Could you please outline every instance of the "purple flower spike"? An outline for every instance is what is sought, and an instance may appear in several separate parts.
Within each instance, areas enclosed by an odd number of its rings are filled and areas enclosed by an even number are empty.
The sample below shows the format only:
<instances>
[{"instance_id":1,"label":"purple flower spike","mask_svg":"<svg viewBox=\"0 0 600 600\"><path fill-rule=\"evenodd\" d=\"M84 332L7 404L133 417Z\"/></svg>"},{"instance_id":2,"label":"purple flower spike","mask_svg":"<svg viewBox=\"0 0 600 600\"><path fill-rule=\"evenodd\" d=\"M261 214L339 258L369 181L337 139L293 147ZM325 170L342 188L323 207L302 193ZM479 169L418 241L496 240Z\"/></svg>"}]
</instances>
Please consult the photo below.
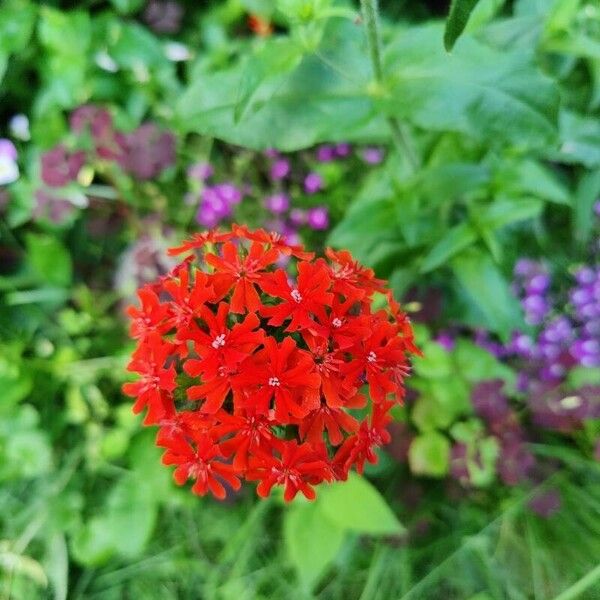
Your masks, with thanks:
<instances>
[{"instance_id":1,"label":"purple flower spike","mask_svg":"<svg viewBox=\"0 0 600 600\"><path fill-rule=\"evenodd\" d=\"M290 164L288 160L284 158L280 158L276 160L271 164L270 175L273 180L281 180L285 178L289 175L290 171Z\"/></svg>"},{"instance_id":2,"label":"purple flower spike","mask_svg":"<svg viewBox=\"0 0 600 600\"><path fill-rule=\"evenodd\" d=\"M309 227L315 230L326 230L329 225L329 218L328 209L324 206L320 206L312 208L308 211L308 217L307 219Z\"/></svg>"},{"instance_id":3,"label":"purple flower spike","mask_svg":"<svg viewBox=\"0 0 600 600\"><path fill-rule=\"evenodd\" d=\"M311 172L305 177L304 182L304 189L307 194L313 194L319 191L323 188L323 182L322 178L319 174L315 172Z\"/></svg>"},{"instance_id":4,"label":"purple flower spike","mask_svg":"<svg viewBox=\"0 0 600 600\"><path fill-rule=\"evenodd\" d=\"M275 214L280 214L284 213L289 209L290 203L290 199L286 194L282 193L278 193L270 196L265 199L265 207L270 211Z\"/></svg>"}]
</instances>

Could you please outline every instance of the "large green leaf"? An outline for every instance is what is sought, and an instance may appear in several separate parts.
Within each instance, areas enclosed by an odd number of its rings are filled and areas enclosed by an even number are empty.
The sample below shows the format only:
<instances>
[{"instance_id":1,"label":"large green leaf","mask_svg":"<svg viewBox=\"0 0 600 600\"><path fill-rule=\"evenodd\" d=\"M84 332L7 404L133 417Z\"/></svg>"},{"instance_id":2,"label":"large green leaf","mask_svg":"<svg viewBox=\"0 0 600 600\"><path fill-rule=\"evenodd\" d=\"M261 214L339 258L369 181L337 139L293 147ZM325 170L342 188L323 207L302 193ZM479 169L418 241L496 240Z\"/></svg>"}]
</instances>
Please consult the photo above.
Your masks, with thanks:
<instances>
[{"instance_id":1,"label":"large green leaf","mask_svg":"<svg viewBox=\"0 0 600 600\"><path fill-rule=\"evenodd\" d=\"M200 73L176 104L176 117L182 129L211 135L230 142L253 148L262 149L273 146L286 150L294 150L312 145L320 141L351 140L386 130L383 119L377 118L373 104L366 91L371 74L366 52L351 24L343 23L330 26L318 52L305 55L295 69L297 54L286 51L287 60L281 60L281 40L275 38L264 43L258 55L241 60L228 70L212 73ZM277 72L268 76L267 66L276 62Z\"/></svg>"},{"instance_id":2,"label":"large green leaf","mask_svg":"<svg viewBox=\"0 0 600 600\"><path fill-rule=\"evenodd\" d=\"M471 14L479 0L452 0L451 6L444 33L444 45L447 51L450 51L464 30Z\"/></svg>"},{"instance_id":3,"label":"large green leaf","mask_svg":"<svg viewBox=\"0 0 600 600\"><path fill-rule=\"evenodd\" d=\"M389 76L391 92L388 101L382 102L387 113L409 121L425 129L460 131L489 141L493 144L506 143L521 147L541 146L553 143L557 135L558 86L536 68L532 51L519 50L511 51L498 50L466 34L451 56L445 53L439 42L442 27L434 24L403 30L386 49L385 68Z\"/></svg>"},{"instance_id":4,"label":"large green leaf","mask_svg":"<svg viewBox=\"0 0 600 600\"><path fill-rule=\"evenodd\" d=\"M318 500L320 510L331 522L344 529L355 531L360 533L376 535L396 534L401 533L404 529L377 489L364 478L351 472L347 481L335 483L325 487L319 491L320 496Z\"/></svg>"},{"instance_id":5,"label":"large green leaf","mask_svg":"<svg viewBox=\"0 0 600 600\"><path fill-rule=\"evenodd\" d=\"M304 587L310 590L331 564L341 547L344 539L345 530L324 516L318 502L312 503L295 503L286 510L284 517L284 538L289 556Z\"/></svg>"},{"instance_id":6,"label":"large green leaf","mask_svg":"<svg viewBox=\"0 0 600 600\"><path fill-rule=\"evenodd\" d=\"M517 301L510 291L510 286L487 253L471 249L456 257L451 263L456 277L470 300L478 310L481 316L481 321L480 325L501 335L504 339L508 339L510 333L523 325L522 315Z\"/></svg>"}]
</instances>

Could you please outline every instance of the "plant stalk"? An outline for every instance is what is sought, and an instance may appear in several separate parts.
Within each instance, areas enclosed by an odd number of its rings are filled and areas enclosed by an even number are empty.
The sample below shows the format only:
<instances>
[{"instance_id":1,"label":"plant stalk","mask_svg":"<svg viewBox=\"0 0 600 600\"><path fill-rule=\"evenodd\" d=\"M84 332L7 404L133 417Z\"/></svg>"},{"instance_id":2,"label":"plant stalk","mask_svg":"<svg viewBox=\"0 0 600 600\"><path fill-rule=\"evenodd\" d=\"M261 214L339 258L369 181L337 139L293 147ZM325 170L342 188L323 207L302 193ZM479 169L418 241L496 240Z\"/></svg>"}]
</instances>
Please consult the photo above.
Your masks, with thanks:
<instances>
[{"instance_id":1,"label":"plant stalk","mask_svg":"<svg viewBox=\"0 0 600 600\"><path fill-rule=\"evenodd\" d=\"M366 28L367 42L375 80L379 85L384 86L384 76L382 58L382 52L381 31L379 17L378 0L361 0L361 10L363 22ZM390 116L386 119L390 128L393 140L396 147L400 154L405 156L412 171L415 172L419 169L419 159L413 148L409 138L405 129L398 119Z\"/></svg>"}]
</instances>

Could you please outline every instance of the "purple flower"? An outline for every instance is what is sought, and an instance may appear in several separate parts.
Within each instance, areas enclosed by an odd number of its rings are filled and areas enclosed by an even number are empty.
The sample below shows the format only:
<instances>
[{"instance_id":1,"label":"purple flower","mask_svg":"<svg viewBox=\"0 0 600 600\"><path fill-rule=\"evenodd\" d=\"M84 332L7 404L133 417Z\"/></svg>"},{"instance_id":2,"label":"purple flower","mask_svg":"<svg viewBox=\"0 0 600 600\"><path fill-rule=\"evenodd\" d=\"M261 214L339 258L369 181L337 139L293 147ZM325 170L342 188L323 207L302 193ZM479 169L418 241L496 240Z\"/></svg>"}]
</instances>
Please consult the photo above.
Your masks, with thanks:
<instances>
[{"instance_id":1,"label":"purple flower","mask_svg":"<svg viewBox=\"0 0 600 600\"><path fill-rule=\"evenodd\" d=\"M372 146L370 147L366 147L362 149L361 154L362 159L368 164L379 164L383 161L384 157L384 151L380 148Z\"/></svg>"},{"instance_id":2,"label":"purple flower","mask_svg":"<svg viewBox=\"0 0 600 600\"><path fill-rule=\"evenodd\" d=\"M454 336L450 333L446 331L440 331L435 339L436 342L442 346L445 350L449 352L453 350L455 346L456 342Z\"/></svg>"},{"instance_id":3,"label":"purple flower","mask_svg":"<svg viewBox=\"0 0 600 600\"><path fill-rule=\"evenodd\" d=\"M296 227L299 227L305 224L307 220L307 216L306 211L298 208L293 208L289 214L289 219L291 224Z\"/></svg>"},{"instance_id":4,"label":"purple flower","mask_svg":"<svg viewBox=\"0 0 600 600\"><path fill-rule=\"evenodd\" d=\"M140 180L147 180L156 177L166 168L172 165L175 161L175 136L169 132L162 131L153 123L144 123L133 132L125 136L124 141L123 153L119 158L119 162L124 169Z\"/></svg>"},{"instance_id":5,"label":"purple flower","mask_svg":"<svg viewBox=\"0 0 600 600\"><path fill-rule=\"evenodd\" d=\"M600 217L600 200L597 200L594 205L593 209L596 216Z\"/></svg>"},{"instance_id":6,"label":"purple flower","mask_svg":"<svg viewBox=\"0 0 600 600\"><path fill-rule=\"evenodd\" d=\"M121 133L115 132L111 115L107 110L93 105L83 105L74 110L70 116L70 126L73 132L80 134L88 130L93 140L96 152L100 158L110 160L119 160L122 156L126 140L125 136Z\"/></svg>"},{"instance_id":7,"label":"purple flower","mask_svg":"<svg viewBox=\"0 0 600 600\"><path fill-rule=\"evenodd\" d=\"M318 147L316 151L316 159L320 162L332 162L335 158L335 149L332 145L326 144Z\"/></svg>"},{"instance_id":8,"label":"purple flower","mask_svg":"<svg viewBox=\"0 0 600 600\"><path fill-rule=\"evenodd\" d=\"M583 366L588 367L593 367L600 366L600 342L594 339L584 340L577 340L570 346L570 353L576 361Z\"/></svg>"},{"instance_id":9,"label":"purple flower","mask_svg":"<svg viewBox=\"0 0 600 600\"><path fill-rule=\"evenodd\" d=\"M270 211L275 214L281 214L285 212L289 209L290 203L290 199L286 194L282 193L277 193L270 196L265 199L265 207Z\"/></svg>"},{"instance_id":10,"label":"purple flower","mask_svg":"<svg viewBox=\"0 0 600 600\"><path fill-rule=\"evenodd\" d=\"M527 479L531 470L535 464L535 457L519 439L509 439L507 440L502 440L501 453L497 466L500 477L505 484L511 486L515 486Z\"/></svg>"},{"instance_id":11,"label":"purple flower","mask_svg":"<svg viewBox=\"0 0 600 600\"><path fill-rule=\"evenodd\" d=\"M211 177L214 173L214 168L210 163L206 162L199 162L193 164L188 167L187 172L187 176L192 179L195 179L202 182L206 180Z\"/></svg>"},{"instance_id":12,"label":"purple flower","mask_svg":"<svg viewBox=\"0 0 600 600\"><path fill-rule=\"evenodd\" d=\"M231 183L226 182L214 186L213 188L218 195L230 206L237 205L241 202L243 196L242 192L238 187Z\"/></svg>"},{"instance_id":13,"label":"purple flower","mask_svg":"<svg viewBox=\"0 0 600 600\"><path fill-rule=\"evenodd\" d=\"M543 518L548 518L550 517L560 510L562 503L560 493L555 489L545 490L534 495L532 499L528 502L528 506L534 513Z\"/></svg>"},{"instance_id":14,"label":"purple flower","mask_svg":"<svg viewBox=\"0 0 600 600\"><path fill-rule=\"evenodd\" d=\"M199 223L207 228L212 228L219 224L220 220L220 217L210 205L203 202L200 206L196 215L196 218Z\"/></svg>"},{"instance_id":15,"label":"purple flower","mask_svg":"<svg viewBox=\"0 0 600 600\"><path fill-rule=\"evenodd\" d=\"M19 177L19 169L16 161L18 156L16 148L10 140L0 138L0 185L5 185L16 181Z\"/></svg>"},{"instance_id":16,"label":"purple flower","mask_svg":"<svg viewBox=\"0 0 600 600\"><path fill-rule=\"evenodd\" d=\"M48 191L39 189L35 191L36 206L33 211L33 218L38 219L45 218L56 224L62 223L72 214L75 209L74 205L69 200L55 196Z\"/></svg>"},{"instance_id":17,"label":"purple flower","mask_svg":"<svg viewBox=\"0 0 600 600\"><path fill-rule=\"evenodd\" d=\"M318 206L313 208L309 209L308 213L307 220L309 227L315 230L326 230L329 225L329 216L327 207L323 206Z\"/></svg>"},{"instance_id":18,"label":"purple flower","mask_svg":"<svg viewBox=\"0 0 600 600\"><path fill-rule=\"evenodd\" d=\"M62 187L75 180L79 172L85 161L85 153L82 151L77 151L72 153L68 153L66 148L63 144L59 144L50 150L44 153L41 158L41 176L44 183L51 187Z\"/></svg>"},{"instance_id":19,"label":"purple flower","mask_svg":"<svg viewBox=\"0 0 600 600\"><path fill-rule=\"evenodd\" d=\"M478 383L473 389L471 395L471 401L476 414L491 425L498 425L508 417L510 410L507 399L503 392L504 383L499 378Z\"/></svg>"},{"instance_id":20,"label":"purple flower","mask_svg":"<svg viewBox=\"0 0 600 600\"><path fill-rule=\"evenodd\" d=\"M151 29L158 33L176 33L180 28L183 15L183 8L179 3L172 0L149 0L144 11L143 17L145 21Z\"/></svg>"},{"instance_id":21,"label":"purple flower","mask_svg":"<svg viewBox=\"0 0 600 600\"><path fill-rule=\"evenodd\" d=\"M4 138L0 138L0 157L5 157L11 159L12 161L16 161L18 156L17 150L14 144L9 140Z\"/></svg>"},{"instance_id":22,"label":"purple flower","mask_svg":"<svg viewBox=\"0 0 600 600\"><path fill-rule=\"evenodd\" d=\"M304 189L307 194L313 194L319 191L323 188L323 182L322 178L318 173L314 172L310 172L304 179Z\"/></svg>"},{"instance_id":23,"label":"purple flower","mask_svg":"<svg viewBox=\"0 0 600 600\"><path fill-rule=\"evenodd\" d=\"M288 160L284 158L279 158L273 162L270 169L270 173L271 179L276 180L281 180L285 178L289 175L290 171L290 164Z\"/></svg>"},{"instance_id":24,"label":"purple flower","mask_svg":"<svg viewBox=\"0 0 600 600\"><path fill-rule=\"evenodd\" d=\"M344 158L350 155L351 149L351 145L347 143L343 142L335 145L334 150L336 156L342 158Z\"/></svg>"}]
</instances>

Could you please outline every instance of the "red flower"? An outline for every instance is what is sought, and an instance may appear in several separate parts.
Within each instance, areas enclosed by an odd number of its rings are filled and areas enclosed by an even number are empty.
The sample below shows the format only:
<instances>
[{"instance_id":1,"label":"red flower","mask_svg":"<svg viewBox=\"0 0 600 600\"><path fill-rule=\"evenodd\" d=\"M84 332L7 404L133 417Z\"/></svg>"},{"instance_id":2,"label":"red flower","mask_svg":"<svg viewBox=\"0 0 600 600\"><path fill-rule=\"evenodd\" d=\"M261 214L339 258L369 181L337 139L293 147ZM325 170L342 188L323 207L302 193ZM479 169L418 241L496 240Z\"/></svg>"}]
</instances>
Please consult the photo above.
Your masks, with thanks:
<instances>
[{"instance_id":1,"label":"red flower","mask_svg":"<svg viewBox=\"0 0 600 600\"><path fill-rule=\"evenodd\" d=\"M194 234L191 238L179 246L168 249L168 254L171 256L175 256L187 252L201 248L207 245L221 243L230 240L233 234L229 232L221 233L214 231L208 231L206 232Z\"/></svg>"},{"instance_id":2,"label":"red flower","mask_svg":"<svg viewBox=\"0 0 600 600\"><path fill-rule=\"evenodd\" d=\"M284 424L288 423L292 417L302 418L319 404L318 390L320 383L320 377L315 371L315 366L309 354L298 349L295 341L287 336L280 345L271 337L265 339L264 348L248 361L241 365L241 372L237 379L237 386L250 386L253 390L251 401L263 414L267 414L273 401L276 420Z\"/></svg>"},{"instance_id":3,"label":"red flower","mask_svg":"<svg viewBox=\"0 0 600 600\"><path fill-rule=\"evenodd\" d=\"M163 457L163 465L177 465L173 475L177 484L182 485L190 478L195 480L191 490L198 495L204 495L209 491L216 497L222 499L226 497L226 491L221 481L226 482L233 490L238 490L241 485L232 466L216 459L223 457L219 446L213 442L207 433L194 440L195 448L183 437L175 437L171 439L169 446Z\"/></svg>"},{"instance_id":4,"label":"red flower","mask_svg":"<svg viewBox=\"0 0 600 600\"><path fill-rule=\"evenodd\" d=\"M166 321L170 314L169 306L160 303L157 295L148 287L143 287L138 290L137 294L141 302L141 309L131 306L126 310L132 320L130 328L130 336L134 339L141 340L153 333L163 334L169 330L170 326Z\"/></svg>"},{"instance_id":5,"label":"red flower","mask_svg":"<svg viewBox=\"0 0 600 600\"><path fill-rule=\"evenodd\" d=\"M188 338L194 341L194 347L201 359L201 372L215 374L220 366L233 368L254 352L262 342L264 335L262 330L256 330L260 323L258 317L252 313L247 315L243 322L235 324L231 329L228 325L229 305L225 302L221 302L218 307L216 316L207 306L201 308L198 316L206 325L208 331L203 330L196 326L192 328Z\"/></svg>"},{"instance_id":6,"label":"red flower","mask_svg":"<svg viewBox=\"0 0 600 600\"><path fill-rule=\"evenodd\" d=\"M236 313L257 312L262 305L254 283L261 284L264 279L264 275L268 266L276 262L280 255L276 247L266 250L262 244L254 242L246 256L241 256L232 242L226 242L223 246L222 257L212 254L206 254L205 259L208 264L214 267L216 274L213 280L219 283L219 288L223 287L227 291L233 288L233 294L231 300L231 310Z\"/></svg>"},{"instance_id":7,"label":"red flower","mask_svg":"<svg viewBox=\"0 0 600 600\"><path fill-rule=\"evenodd\" d=\"M331 305L334 296L327 291L331 283L326 267L319 263L299 262L298 267L299 272L297 286L291 286L284 270L278 270L270 277L263 280L262 287L265 292L284 300L275 306L267 306L262 309L261 314L270 317L269 325L278 326L290 317L291 321L285 331L294 331L305 329L316 328L316 324L310 316L324 307Z\"/></svg>"},{"instance_id":8,"label":"red flower","mask_svg":"<svg viewBox=\"0 0 600 600\"><path fill-rule=\"evenodd\" d=\"M272 428L274 421L270 417L258 413L252 409L245 409L239 414L234 415L224 412L219 415L221 424L217 427L219 435L234 434L221 443L221 447L226 456L234 455L233 466L239 472L243 472L248 468L249 458L257 453L269 452L275 437Z\"/></svg>"},{"instance_id":9,"label":"red flower","mask_svg":"<svg viewBox=\"0 0 600 600\"><path fill-rule=\"evenodd\" d=\"M272 488L275 484L284 486L284 499L289 502L296 496L299 491L309 500L315 499L315 492L311 486L331 478L331 473L323 451L308 444L299 444L293 441L284 445L279 459L273 456L259 456L256 461L257 465L248 472L247 478L251 480L260 480L257 491L262 498L269 495Z\"/></svg>"},{"instance_id":10,"label":"red flower","mask_svg":"<svg viewBox=\"0 0 600 600\"><path fill-rule=\"evenodd\" d=\"M285 487L284 498L289 501L300 491L311 500L315 495L314 486L326 481L346 479L351 468L362 472L365 462L376 462L376 447L389 442L390 409L404 398L404 381L410 371L408 355L417 352L409 320L388 293L388 307L372 311L372 295L385 290L382 282L345 252L326 251L328 259L315 259L300 246L290 246L281 236L235 224L231 232L208 232L196 235L170 253L191 253L168 274L139 290L140 307L127 309L132 320L130 333L138 344L128 368L140 375L138 381L123 385L124 392L135 397L134 412L146 411L145 423L159 426L156 443L165 449L163 463L175 466L174 477L179 485L193 479L192 492L224 498L228 489L239 489L242 479L258 482L258 495L267 496L275 484ZM279 265L284 261L297 276L295 284Z\"/></svg>"},{"instance_id":11,"label":"red flower","mask_svg":"<svg viewBox=\"0 0 600 600\"><path fill-rule=\"evenodd\" d=\"M134 413L140 413L146 406L149 411L146 422L153 423L165 414L166 410L165 405L169 399L169 394L176 389L176 371L173 363L166 369L165 364L172 352L173 346L162 341L158 335L154 334L147 338L147 342L139 347L134 354L128 366L128 370L140 374L142 379L134 382L124 384L123 392L137 398L133 408Z\"/></svg>"}]
</instances>

